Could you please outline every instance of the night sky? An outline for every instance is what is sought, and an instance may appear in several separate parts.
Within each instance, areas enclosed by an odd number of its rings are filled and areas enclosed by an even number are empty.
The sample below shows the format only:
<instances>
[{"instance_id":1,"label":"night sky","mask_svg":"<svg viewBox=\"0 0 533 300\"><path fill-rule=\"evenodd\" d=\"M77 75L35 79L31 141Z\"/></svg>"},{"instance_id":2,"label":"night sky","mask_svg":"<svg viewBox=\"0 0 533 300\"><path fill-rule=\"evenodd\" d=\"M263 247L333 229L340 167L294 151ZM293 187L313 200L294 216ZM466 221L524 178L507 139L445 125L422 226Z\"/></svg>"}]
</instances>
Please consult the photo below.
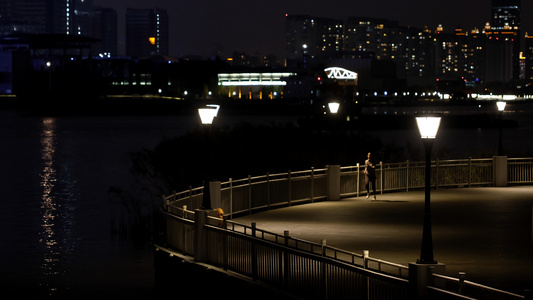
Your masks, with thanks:
<instances>
[{"instance_id":1,"label":"night sky","mask_svg":"<svg viewBox=\"0 0 533 300\"><path fill-rule=\"evenodd\" d=\"M384 18L399 21L399 25L410 25L421 28L426 25L433 30L439 23L444 26L445 31L451 31L459 25L464 29L481 28L490 20L491 0L429 0L425 1L415 0L364 0L332 0L328 1L308 0L207 0L186 1L165 0L93 0L95 5L113 8L117 10L119 17L119 40L124 41L124 23L126 8L162 8L168 11L170 22L170 55L175 56L194 54L206 56L213 54L215 49L222 49L224 56L229 56L234 50L248 53L275 54L283 58L285 14L307 14L319 17L326 17L342 19L353 16ZM527 18L533 11L533 0L522 0L522 24L523 32L533 32L533 18Z\"/></svg>"}]
</instances>

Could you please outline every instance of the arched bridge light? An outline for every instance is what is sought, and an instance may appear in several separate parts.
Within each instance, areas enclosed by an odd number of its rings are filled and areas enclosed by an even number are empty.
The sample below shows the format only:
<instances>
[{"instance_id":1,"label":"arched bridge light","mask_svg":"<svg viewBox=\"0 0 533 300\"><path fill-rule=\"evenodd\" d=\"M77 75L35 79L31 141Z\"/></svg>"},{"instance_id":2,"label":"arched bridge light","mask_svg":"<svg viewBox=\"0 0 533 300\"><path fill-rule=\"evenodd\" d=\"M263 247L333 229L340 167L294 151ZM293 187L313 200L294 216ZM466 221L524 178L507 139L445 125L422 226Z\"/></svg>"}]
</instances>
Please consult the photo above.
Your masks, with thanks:
<instances>
[{"instance_id":1,"label":"arched bridge light","mask_svg":"<svg viewBox=\"0 0 533 300\"><path fill-rule=\"evenodd\" d=\"M199 108L198 111L202 124L212 124L214 119L217 115L220 107L220 105L210 104L203 108Z\"/></svg>"},{"instance_id":2,"label":"arched bridge light","mask_svg":"<svg viewBox=\"0 0 533 300\"><path fill-rule=\"evenodd\" d=\"M324 70L328 78L333 79L352 80L356 80L357 78L357 73L343 68L337 67L329 67L331 68L327 68Z\"/></svg>"},{"instance_id":3,"label":"arched bridge light","mask_svg":"<svg viewBox=\"0 0 533 300\"><path fill-rule=\"evenodd\" d=\"M435 139L440 125L441 117L416 117L416 119L421 138L424 139Z\"/></svg>"}]
</instances>

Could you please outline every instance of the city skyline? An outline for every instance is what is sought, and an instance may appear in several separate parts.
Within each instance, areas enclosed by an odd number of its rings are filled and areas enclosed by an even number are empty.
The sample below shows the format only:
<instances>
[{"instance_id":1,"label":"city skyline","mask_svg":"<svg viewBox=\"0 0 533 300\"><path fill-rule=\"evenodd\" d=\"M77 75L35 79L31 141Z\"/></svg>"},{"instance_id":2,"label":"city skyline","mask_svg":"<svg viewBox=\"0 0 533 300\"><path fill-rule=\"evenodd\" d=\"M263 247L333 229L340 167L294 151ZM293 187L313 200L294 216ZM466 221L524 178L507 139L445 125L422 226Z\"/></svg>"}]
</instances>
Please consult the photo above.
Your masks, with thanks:
<instances>
[{"instance_id":1,"label":"city skyline","mask_svg":"<svg viewBox=\"0 0 533 300\"><path fill-rule=\"evenodd\" d=\"M169 34L170 44L169 55L174 56L195 55L210 56L219 51L225 56L229 56L235 51L250 53L273 54L284 57L284 31L286 14L303 14L326 18L344 19L355 16L381 18L397 21L402 25L422 28L427 25L432 31L441 23L446 31L450 31L459 26L465 29L482 28L485 23L490 21L491 0L472 0L467 2L456 0L444 2L431 0L422 5L417 0L408 0L400 2L388 0L382 0L365 3L343 0L331 2L325 7L321 1L293 1L283 4L280 0L246 2L241 0L215 1L203 1L184 4L166 0L134 0L126 2L113 0L94 0L95 5L116 9L118 14L119 44L124 44L125 36L125 13L127 8L159 8L167 10L169 17ZM521 5L522 25L522 33L533 32L533 19L526 17L528 12L533 10L533 3L523 0ZM455 13L458 7L462 14Z\"/></svg>"}]
</instances>

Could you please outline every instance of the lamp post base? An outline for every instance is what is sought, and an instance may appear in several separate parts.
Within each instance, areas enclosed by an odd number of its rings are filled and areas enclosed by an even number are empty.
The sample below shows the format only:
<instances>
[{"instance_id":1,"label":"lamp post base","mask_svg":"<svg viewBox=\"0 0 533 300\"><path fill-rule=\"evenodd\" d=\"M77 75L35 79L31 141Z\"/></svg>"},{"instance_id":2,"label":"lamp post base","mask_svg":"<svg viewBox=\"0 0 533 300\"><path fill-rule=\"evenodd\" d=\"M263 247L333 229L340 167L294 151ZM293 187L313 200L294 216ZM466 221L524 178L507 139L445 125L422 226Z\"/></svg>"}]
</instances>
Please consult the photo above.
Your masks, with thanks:
<instances>
[{"instance_id":1,"label":"lamp post base","mask_svg":"<svg viewBox=\"0 0 533 300\"><path fill-rule=\"evenodd\" d=\"M412 294L411 299L422 300L429 299L427 292L427 286L444 287L445 283L444 279L436 279L431 275L434 273L443 274L445 271L445 264L440 263L430 264L423 264L416 262L418 263L409 263L409 280L411 287L410 289Z\"/></svg>"}]
</instances>

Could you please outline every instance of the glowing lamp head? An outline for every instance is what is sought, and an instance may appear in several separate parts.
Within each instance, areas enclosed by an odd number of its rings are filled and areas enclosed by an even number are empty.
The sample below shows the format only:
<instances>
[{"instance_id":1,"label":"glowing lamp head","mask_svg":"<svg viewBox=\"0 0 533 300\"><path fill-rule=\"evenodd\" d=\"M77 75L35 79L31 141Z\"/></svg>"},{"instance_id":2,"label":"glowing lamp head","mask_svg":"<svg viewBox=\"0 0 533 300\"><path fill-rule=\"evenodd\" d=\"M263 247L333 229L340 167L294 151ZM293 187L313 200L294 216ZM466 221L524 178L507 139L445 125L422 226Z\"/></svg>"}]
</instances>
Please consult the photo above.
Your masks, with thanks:
<instances>
[{"instance_id":1,"label":"glowing lamp head","mask_svg":"<svg viewBox=\"0 0 533 300\"><path fill-rule=\"evenodd\" d=\"M200 108L199 107L198 111L202 124L212 124L214 119L217 115L220 107L219 105L206 105L206 107Z\"/></svg>"},{"instance_id":2,"label":"glowing lamp head","mask_svg":"<svg viewBox=\"0 0 533 300\"><path fill-rule=\"evenodd\" d=\"M435 139L440 125L441 117L416 117L416 119L421 138L424 139Z\"/></svg>"},{"instance_id":3,"label":"glowing lamp head","mask_svg":"<svg viewBox=\"0 0 533 300\"><path fill-rule=\"evenodd\" d=\"M506 104L506 102L504 101L499 101L495 104L497 104L497 107L500 112L503 112L505 108Z\"/></svg>"},{"instance_id":4,"label":"glowing lamp head","mask_svg":"<svg viewBox=\"0 0 533 300\"><path fill-rule=\"evenodd\" d=\"M338 112L340 105L340 103L336 102L330 102L329 104L328 102L328 107L330 111L332 114L336 114Z\"/></svg>"}]
</instances>

